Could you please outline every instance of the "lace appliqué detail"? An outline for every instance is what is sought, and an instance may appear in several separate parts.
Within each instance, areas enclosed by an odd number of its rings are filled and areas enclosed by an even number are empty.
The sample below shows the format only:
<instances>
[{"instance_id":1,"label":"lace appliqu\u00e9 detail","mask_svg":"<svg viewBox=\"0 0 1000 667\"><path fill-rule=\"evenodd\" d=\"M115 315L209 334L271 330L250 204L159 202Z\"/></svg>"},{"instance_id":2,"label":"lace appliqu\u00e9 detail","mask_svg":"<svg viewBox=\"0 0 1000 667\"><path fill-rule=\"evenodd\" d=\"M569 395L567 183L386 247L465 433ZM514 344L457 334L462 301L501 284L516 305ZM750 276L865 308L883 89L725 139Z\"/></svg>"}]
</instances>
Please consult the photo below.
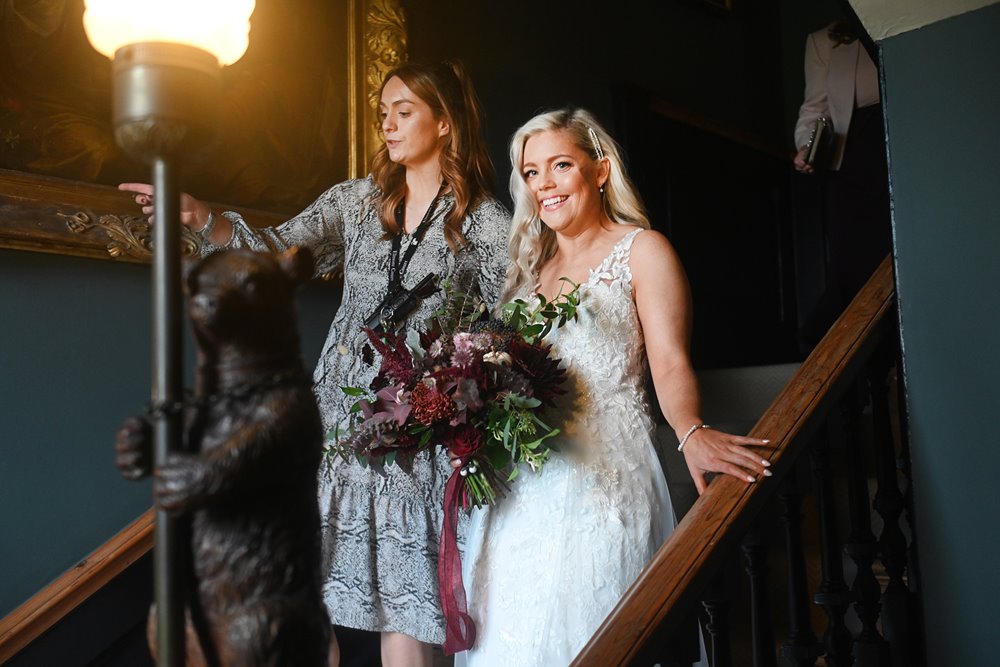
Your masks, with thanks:
<instances>
[{"instance_id":1,"label":"lace appliqu\u00e9 detail","mask_svg":"<svg viewBox=\"0 0 1000 667\"><path fill-rule=\"evenodd\" d=\"M632 244L635 238L644 229L638 228L628 234L616 243L611 252L599 266L591 271L588 281L589 286L598 282L610 285L616 282L623 282L627 287L628 292L631 297L632 274L629 263Z\"/></svg>"}]
</instances>

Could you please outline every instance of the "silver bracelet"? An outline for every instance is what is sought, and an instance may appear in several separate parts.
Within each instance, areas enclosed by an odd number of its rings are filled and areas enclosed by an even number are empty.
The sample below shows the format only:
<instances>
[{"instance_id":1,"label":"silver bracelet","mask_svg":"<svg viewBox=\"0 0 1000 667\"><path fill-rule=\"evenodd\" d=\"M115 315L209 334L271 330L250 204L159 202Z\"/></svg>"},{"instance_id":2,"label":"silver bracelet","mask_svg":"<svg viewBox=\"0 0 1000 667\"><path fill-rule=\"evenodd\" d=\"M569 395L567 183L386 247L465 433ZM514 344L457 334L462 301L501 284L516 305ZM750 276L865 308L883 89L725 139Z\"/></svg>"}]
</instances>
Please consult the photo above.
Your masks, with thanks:
<instances>
[{"instance_id":1,"label":"silver bracelet","mask_svg":"<svg viewBox=\"0 0 1000 667\"><path fill-rule=\"evenodd\" d=\"M688 440L694 432L700 429L713 428L707 424L693 424L688 430L681 439L677 448L677 451L683 451L683 448Z\"/></svg>"},{"instance_id":2,"label":"silver bracelet","mask_svg":"<svg viewBox=\"0 0 1000 667\"><path fill-rule=\"evenodd\" d=\"M199 229L197 233L201 236L207 239L211 233L214 227L215 221L215 216L214 211L210 210L208 216L207 222L203 227Z\"/></svg>"}]
</instances>

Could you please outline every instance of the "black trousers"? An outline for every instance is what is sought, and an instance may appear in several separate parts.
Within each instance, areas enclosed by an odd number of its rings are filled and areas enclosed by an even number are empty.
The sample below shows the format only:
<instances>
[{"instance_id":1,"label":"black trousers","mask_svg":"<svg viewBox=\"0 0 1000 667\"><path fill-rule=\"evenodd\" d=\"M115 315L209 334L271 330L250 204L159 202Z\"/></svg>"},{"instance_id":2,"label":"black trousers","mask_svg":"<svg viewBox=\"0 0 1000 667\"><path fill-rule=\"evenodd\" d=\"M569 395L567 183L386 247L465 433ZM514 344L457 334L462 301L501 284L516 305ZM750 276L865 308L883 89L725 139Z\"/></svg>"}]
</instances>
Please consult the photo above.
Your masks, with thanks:
<instances>
[{"instance_id":1,"label":"black trousers","mask_svg":"<svg viewBox=\"0 0 1000 667\"><path fill-rule=\"evenodd\" d=\"M806 353L818 343L891 249L891 228L888 177L881 106L873 105L854 110L846 141L840 169L820 171L823 220L826 253L824 289L818 302L801 327L798 334L801 351Z\"/></svg>"},{"instance_id":2,"label":"black trousers","mask_svg":"<svg viewBox=\"0 0 1000 667\"><path fill-rule=\"evenodd\" d=\"M826 172L824 211L827 246L827 284L832 304L839 315L889 252L891 245L891 229L887 165L884 140L884 127L880 104L853 110L840 170Z\"/></svg>"}]
</instances>

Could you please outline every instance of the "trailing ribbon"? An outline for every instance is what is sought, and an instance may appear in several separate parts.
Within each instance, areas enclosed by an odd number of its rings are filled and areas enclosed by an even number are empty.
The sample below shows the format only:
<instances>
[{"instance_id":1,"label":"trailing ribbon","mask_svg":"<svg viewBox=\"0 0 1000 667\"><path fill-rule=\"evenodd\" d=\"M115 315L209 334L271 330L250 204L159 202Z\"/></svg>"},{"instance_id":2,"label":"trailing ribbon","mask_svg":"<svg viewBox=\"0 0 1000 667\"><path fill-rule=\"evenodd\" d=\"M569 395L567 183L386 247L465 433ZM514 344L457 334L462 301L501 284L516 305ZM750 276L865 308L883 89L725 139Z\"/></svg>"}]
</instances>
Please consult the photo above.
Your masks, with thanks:
<instances>
[{"instance_id":1,"label":"trailing ribbon","mask_svg":"<svg viewBox=\"0 0 1000 667\"><path fill-rule=\"evenodd\" d=\"M438 565L439 591L446 628L446 635L443 651L446 656L470 649L475 642L476 628L467 608L466 595L462 579L461 557L457 544L457 526L459 509L461 505L460 498L464 487L460 469L455 469L446 486L444 502L444 518L441 532Z\"/></svg>"}]
</instances>

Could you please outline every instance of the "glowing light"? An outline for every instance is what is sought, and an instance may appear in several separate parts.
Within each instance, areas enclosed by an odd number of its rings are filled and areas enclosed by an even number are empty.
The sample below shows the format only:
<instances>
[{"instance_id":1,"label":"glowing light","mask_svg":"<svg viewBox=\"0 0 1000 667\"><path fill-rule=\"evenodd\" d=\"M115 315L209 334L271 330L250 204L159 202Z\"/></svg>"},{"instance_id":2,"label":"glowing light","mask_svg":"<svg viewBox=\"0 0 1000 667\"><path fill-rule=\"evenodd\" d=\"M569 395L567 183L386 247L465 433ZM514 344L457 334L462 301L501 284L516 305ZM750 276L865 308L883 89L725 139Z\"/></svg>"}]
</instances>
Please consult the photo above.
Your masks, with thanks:
<instances>
[{"instance_id":1,"label":"glowing light","mask_svg":"<svg viewBox=\"0 0 1000 667\"><path fill-rule=\"evenodd\" d=\"M229 65L240 59L248 47L249 19L255 5L255 0L85 0L84 27L90 41L96 50L112 59L119 48L128 44L144 42L166 42L186 44L200 48L216 56L221 65Z\"/></svg>"}]
</instances>

